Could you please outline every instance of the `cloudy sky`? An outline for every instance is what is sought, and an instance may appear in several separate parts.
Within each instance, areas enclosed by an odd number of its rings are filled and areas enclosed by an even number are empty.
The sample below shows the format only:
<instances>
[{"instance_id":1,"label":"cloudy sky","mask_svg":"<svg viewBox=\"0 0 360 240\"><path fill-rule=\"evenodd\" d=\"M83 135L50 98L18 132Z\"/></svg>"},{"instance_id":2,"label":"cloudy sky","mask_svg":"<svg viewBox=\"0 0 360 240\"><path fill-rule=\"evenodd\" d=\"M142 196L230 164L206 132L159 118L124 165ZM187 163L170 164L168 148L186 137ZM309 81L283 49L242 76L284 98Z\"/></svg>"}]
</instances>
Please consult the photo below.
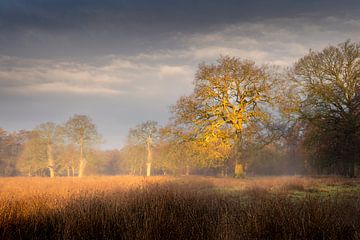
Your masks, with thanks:
<instances>
[{"instance_id":1,"label":"cloudy sky","mask_svg":"<svg viewBox=\"0 0 360 240\"><path fill-rule=\"evenodd\" d=\"M169 106L175 103L179 96L190 93L195 72L199 63L215 61L221 54L253 59L259 63L267 63L288 66L312 49L321 49L330 44L337 44L346 40L360 41L360 1L356 0L220 0L51 0L0 0L0 127L10 131L21 129L30 129L45 121L64 122L75 113L89 115L97 125L104 140L103 148L116 148L123 144L129 128L145 120L155 120L164 125L169 117Z\"/></svg>"}]
</instances>

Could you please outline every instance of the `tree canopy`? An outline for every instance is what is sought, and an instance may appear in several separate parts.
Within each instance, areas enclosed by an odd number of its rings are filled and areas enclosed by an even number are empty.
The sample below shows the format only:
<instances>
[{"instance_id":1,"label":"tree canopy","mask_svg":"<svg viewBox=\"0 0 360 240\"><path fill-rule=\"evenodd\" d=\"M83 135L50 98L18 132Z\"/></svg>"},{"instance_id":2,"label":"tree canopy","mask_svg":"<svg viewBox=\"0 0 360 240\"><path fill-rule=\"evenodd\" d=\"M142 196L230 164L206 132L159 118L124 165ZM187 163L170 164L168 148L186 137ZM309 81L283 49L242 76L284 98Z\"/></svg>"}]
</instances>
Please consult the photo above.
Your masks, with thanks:
<instances>
[{"instance_id":1,"label":"tree canopy","mask_svg":"<svg viewBox=\"0 0 360 240\"><path fill-rule=\"evenodd\" d=\"M65 123L65 127L68 138L75 143L79 145L80 150L79 161L79 171L78 176L81 177L83 176L86 164L86 160L84 157L84 151L86 147L90 147L94 142L98 140L100 136L97 131L96 127L92 122L91 118L85 115L74 115Z\"/></svg>"},{"instance_id":2,"label":"tree canopy","mask_svg":"<svg viewBox=\"0 0 360 240\"><path fill-rule=\"evenodd\" d=\"M297 82L302 90L302 101L300 102L299 111L301 118L306 121L308 125L308 129L306 137L308 148L312 154L311 161L321 169L326 169L332 172L352 176L354 175L356 165L360 163L360 65L360 44L347 41L337 46L331 46L327 47L321 51L311 51L294 65L294 75Z\"/></svg>"},{"instance_id":3,"label":"tree canopy","mask_svg":"<svg viewBox=\"0 0 360 240\"><path fill-rule=\"evenodd\" d=\"M225 56L218 59L216 64L201 64L196 74L194 91L190 96L182 97L173 108L176 124L183 124L190 128L196 138L200 138L205 142L212 142L218 140L223 142L227 139L233 139L232 143L234 150L234 157L237 165L242 161L240 154L241 150L242 137L243 129L257 121L266 118L265 104L270 102L269 90L271 86L271 82L265 66L257 66L253 61L237 58Z\"/></svg>"}]
</instances>

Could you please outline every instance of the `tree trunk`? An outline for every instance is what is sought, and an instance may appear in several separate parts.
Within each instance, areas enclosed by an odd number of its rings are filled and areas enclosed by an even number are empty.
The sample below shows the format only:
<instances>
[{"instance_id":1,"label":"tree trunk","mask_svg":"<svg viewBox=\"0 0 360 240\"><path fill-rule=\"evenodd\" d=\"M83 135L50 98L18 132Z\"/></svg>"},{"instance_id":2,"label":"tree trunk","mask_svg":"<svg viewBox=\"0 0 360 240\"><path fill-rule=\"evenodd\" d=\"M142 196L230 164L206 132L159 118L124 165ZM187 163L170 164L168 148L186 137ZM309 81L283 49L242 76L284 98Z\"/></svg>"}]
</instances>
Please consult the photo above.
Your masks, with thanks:
<instances>
[{"instance_id":1,"label":"tree trunk","mask_svg":"<svg viewBox=\"0 0 360 240\"><path fill-rule=\"evenodd\" d=\"M146 174L146 176L151 176L151 162L148 162L146 165L147 169Z\"/></svg>"},{"instance_id":2,"label":"tree trunk","mask_svg":"<svg viewBox=\"0 0 360 240\"><path fill-rule=\"evenodd\" d=\"M86 162L85 158L82 158L82 162L81 160L79 167L79 172L78 177L82 177L84 176L84 172L86 164Z\"/></svg>"},{"instance_id":3,"label":"tree trunk","mask_svg":"<svg viewBox=\"0 0 360 240\"><path fill-rule=\"evenodd\" d=\"M54 164L52 150L52 145L53 144L49 143L47 145L47 152L48 164L48 168L50 173L50 177L53 178L55 175Z\"/></svg>"},{"instance_id":4,"label":"tree trunk","mask_svg":"<svg viewBox=\"0 0 360 240\"><path fill-rule=\"evenodd\" d=\"M355 170L356 164L354 162L350 162L352 163L349 163L349 177L351 177L351 178L355 177Z\"/></svg>"},{"instance_id":5,"label":"tree trunk","mask_svg":"<svg viewBox=\"0 0 360 240\"><path fill-rule=\"evenodd\" d=\"M147 159L146 168L147 166L146 176L151 176L151 169L152 157L152 153L151 148L152 140L150 136L149 136L147 140Z\"/></svg>"},{"instance_id":6,"label":"tree trunk","mask_svg":"<svg viewBox=\"0 0 360 240\"><path fill-rule=\"evenodd\" d=\"M86 164L86 161L84 157L83 156L83 147L84 143L83 139L80 139L80 155L79 168L79 172L78 177L82 177L83 176Z\"/></svg>"},{"instance_id":7,"label":"tree trunk","mask_svg":"<svg viewBox=\"0 0 360 240\"><path fill-rule=\"evenodd\" d=\"M190 175L190 166L188 165L186 165L185 171L185 175L188 176Z\"/></svg>"},{"instance_id":8,"label":"tree trunk","mask_svg":"<svg viewBox=\"0 0 360 240\"><path fill-rule=\"evenodd\" d=\"M356 163L355 162L354 171L354 176L356 177L360 177L360 165Z\"/></svg>"},{"instance_id":9,"label":"tree trunk","mask_svg":"<svg viewBox=\"0 0 360 240\"><path fill-rule=\"evenodd\" d=\"M235 141L234 151L235 165L234 173L235 177L243 177L244 175L244 170L243 166L241 162L242 148L242 136L241 131L237 131Z\"/></svg>"},{"instance_id":10,"label":"tree trunk","mask_svg":"<svg viewBox=\"0 0 360 240\"><path fill-rule=\"evenodd\" d=\"M71 172L73 178L75 175L74 159L72 157L71 160Z\"/></svg>"}]
</instances>

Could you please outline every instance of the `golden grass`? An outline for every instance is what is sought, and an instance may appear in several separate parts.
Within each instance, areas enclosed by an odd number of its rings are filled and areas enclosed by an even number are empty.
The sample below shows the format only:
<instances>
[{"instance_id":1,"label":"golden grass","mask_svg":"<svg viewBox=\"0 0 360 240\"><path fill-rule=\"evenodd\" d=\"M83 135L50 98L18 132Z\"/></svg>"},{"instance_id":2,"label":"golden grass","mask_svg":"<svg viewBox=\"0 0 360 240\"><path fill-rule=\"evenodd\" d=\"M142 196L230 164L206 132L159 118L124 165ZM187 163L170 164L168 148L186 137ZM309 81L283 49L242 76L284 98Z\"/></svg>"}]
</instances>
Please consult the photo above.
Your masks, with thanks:
<instances>
[{"instance_id":1,"label":"golden grass","mask_svg":"<svg viewBox=\"0 0 360 240\"><path fill-rule=\"evenodd\" d=\"M265 239L360 239L360 179L288 177L267 177L242 179L203 177L140 177L119 176L111 177L57 178L53 179L41 178L0 178L0 239ZM311 193L313 189L328 189L340 189L335 195L325 196ZM299 198L293 196L297 192L305 193ZM350 194L343 194L342 189L350 189Z\"/></svg>"}]
</instances>

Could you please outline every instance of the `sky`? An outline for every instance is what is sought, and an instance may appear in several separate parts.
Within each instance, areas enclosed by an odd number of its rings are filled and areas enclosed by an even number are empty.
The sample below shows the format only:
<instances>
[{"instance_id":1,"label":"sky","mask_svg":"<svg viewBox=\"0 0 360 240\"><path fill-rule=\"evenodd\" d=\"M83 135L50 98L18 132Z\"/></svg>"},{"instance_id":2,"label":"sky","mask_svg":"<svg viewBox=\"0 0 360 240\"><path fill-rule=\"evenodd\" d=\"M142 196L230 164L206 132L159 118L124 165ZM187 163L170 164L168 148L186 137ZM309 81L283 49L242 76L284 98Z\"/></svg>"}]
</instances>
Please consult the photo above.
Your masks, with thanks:
<instances>
[{"instance_id":1,"label":"sky","mask_svg":"<svg viewBox=\"0 0 360 240\"><path fill-rule=\"evenodd\" d=\"M310 49L319 50L329 45L336 45L349 39L355 42L360 41L360 1L356 0L236 0L48 0L0 0L0 127L10 131L22 129L30 130L41 123L49 121L61 124L75 114L84 114L91 117L103 139L102 149L120 148L124 144L129 128L147 120L157 121L165 125L170 115L169 108L181 96L192 93L194 76L199 63L213 63L221 54L252 60L259 64L271 64L287 67L306 54Z\"/></svg>"}]
</instances>

